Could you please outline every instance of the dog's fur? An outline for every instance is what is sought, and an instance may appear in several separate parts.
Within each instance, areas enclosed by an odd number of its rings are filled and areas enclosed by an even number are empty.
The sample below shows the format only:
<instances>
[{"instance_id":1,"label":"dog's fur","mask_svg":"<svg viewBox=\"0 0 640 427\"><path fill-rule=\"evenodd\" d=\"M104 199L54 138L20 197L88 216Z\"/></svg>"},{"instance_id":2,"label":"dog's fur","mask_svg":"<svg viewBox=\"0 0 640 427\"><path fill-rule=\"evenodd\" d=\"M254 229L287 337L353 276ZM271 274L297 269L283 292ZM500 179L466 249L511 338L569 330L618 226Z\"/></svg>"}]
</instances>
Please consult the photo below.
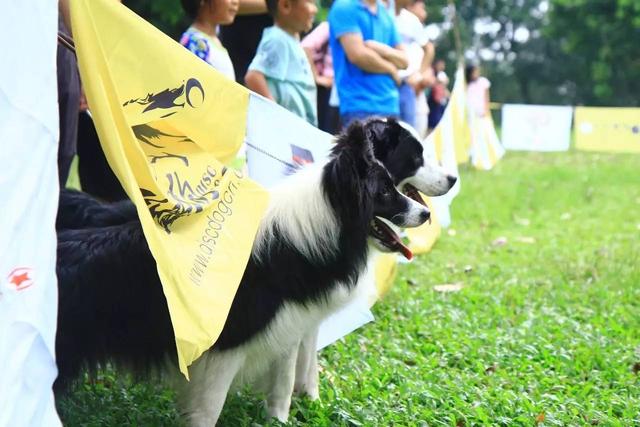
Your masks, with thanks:
<instances>
[{"instance_id":1,"label":"dog's fur","mask_svg":"<svg viewBox=\"0 0 640 427\"><path fill-rule=\"evenodd\" d=\"M58 208L58 215L56 219L56 230L80 229L98 227L103 227L123 224L130 221L134 221L138 219L136 208L134 204L128 200L110 203L104 203L82 192L68 189L61 189Z\"/></svg>"},{"instance_id":2,"label":"dog's fur","mask_svg":"<svg viewBox=\"0 0 640 427\"><path fill-rule=\"evenodd\" d=\"M411 184L427 196L440 196L447 193L458 179L447 172L432 159L426 158L419 135L413 128L392 118L372 118L363 123L366 138L372 145L375 158L386 168L397 188L401 191L406 184ZM128 200L111 203L103 203L82 192L63 189L60 196L59 213L56 223L56 230L79 229L123 224L125 222L137 220L136 207Z\"/></svg>"},{"instance_id":3,"label":"dog's fur","mask_svg":"<svg viewBox=\"0 0 640 427\"><path fill-rule=\"evenodd\" d=\"M402 192L408 183L427 196L433 197L444 195L452 188L456 181L456 177L448 173L432 159L426 157L420 137L414 129L404 123L393 119L373 118L365 123L367 138L372 142L375 156L386 168L398 189Z\"/></svg>"},{"instance_id":4,"label":"dog's fur","mask_svg":"<svg viewBox=\"0 0 640 427\"><path fill-rule=\"evenodd\" d=\"M364 125L367 138L372 143L376 159L383 164L391 176L397 188L401 191L406 190L411 186L425 195L432 197L444 195L454 186L457 178L447 172L432 159L425 157L423 146L417 133L412 127L393 119L379 118L373 118L366 121ZM302 395L306 395L314 400L319 397L318 380L317 353L316 349L318 330L315 329L304 337L298 351L295 380L295 392Z\"/></svg>"},{"instance_id":5,"label":"dog's fur","mask_svg":"<svg viewBox=\"0 0 640 427\"><path fill-rule=\"evenodd\" d=\"M366 267L371 223L375 217L382 217L400 226L417 226L429 218L426 208L397 192L387 171L374 157L362 124L356 122L338 140L327 165L298 172L273 192L270 206L260 226L249 262L219 339L191 368L191 382L179 381L180 397L193 425L213 425L218 418L230 385L256 381L266 389L269 414L284 419L288 413L295 372L296 349L304 335L311 333L325 317L351 301L358 294L357 281ZM60 302L56 348L60 377L56 385L61 386L74 378L83 366L93 368L108 360L143 372L170 359L175 365L175 344L167 307L154 262L137 219L122 223L131 213L118 208L115 215L108 215L113 221L102 219L99 227L75 229L65 217L72 208L63 206L59 218L58 270Z\"/></svg>"}]
</instances>

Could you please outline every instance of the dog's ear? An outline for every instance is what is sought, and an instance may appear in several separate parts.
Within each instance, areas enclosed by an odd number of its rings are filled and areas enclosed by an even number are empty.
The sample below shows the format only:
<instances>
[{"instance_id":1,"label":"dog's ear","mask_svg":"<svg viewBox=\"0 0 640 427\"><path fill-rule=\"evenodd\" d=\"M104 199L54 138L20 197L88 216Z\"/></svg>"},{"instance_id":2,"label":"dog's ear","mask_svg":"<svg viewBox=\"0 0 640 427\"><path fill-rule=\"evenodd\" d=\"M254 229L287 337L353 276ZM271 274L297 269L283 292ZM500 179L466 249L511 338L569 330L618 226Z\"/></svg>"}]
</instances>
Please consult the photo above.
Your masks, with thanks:
<instances>
[{"instance_id":1,"label":"dog's ear","mask_svg":"<svg viewBox=\"0 0 640 427\"><path fill-rule=\"evenodd\" d=\"M359 177L365 177L371 164L374 162L374 155L371 142L366 136L365 123L358 121L354 121L349 126L338 138L336 145L333 150L333 153L342 167L346 166L348 162Z\"/></svg>"},{"instance_id":2,"label":"dog's ear","mask_svg":"<svg viewBox=\"0 0 640 427\"><path fill-rule=\"evenodd\" d=\"M347 137L351 154L360 172L362 172L367 169L374 162L374 154L371 143L366 136L365 124L359 121L356 121L351 124L347 130Z\"/></svg>"},{"instance_id":3,"label":"dog's ear","mask_svg":"<svg viewBox=\"0 0 640 427\"><path fill-rule=\"evenodd\" d=\"M400 126L396 119L390 117L385 119L376 118L365 123L367 137L371 143L376 157L380 161L384 162L392 151L397 147L399 140Z\"/></svg>"},{"instance_id":4,"label":"dog's ear","mask_svg":"<svg viewBox=\"0 0 640 427\"><path fill-rule=\"evenodd\" d=\"M398 121L398 120L390 116L386 121L387 126L386 127L386 131L387 137L394 149L398 145L400 133L402 129L402 127Z\"/></svg>"}]
</instances>

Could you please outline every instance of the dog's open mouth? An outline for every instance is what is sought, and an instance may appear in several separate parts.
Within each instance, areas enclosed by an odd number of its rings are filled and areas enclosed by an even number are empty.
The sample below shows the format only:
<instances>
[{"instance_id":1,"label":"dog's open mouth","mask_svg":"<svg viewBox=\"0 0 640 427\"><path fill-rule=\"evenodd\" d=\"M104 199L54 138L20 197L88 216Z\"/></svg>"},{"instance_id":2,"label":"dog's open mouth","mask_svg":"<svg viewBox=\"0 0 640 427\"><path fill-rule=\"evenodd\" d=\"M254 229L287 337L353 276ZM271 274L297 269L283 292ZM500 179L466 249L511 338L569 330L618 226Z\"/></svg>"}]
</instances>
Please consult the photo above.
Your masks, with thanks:
<instances>
[{"instance_id":1,"label":"dog's open mouth","mask_svg":"<svg viewBox=\"0 0 640 427\"><path fill-rule=\"evenodd\" d=\"M426 203L421 196L417 188L412 185L407 183L402 188L402 192L408 197L426 207L428 207Z\"/></svg>"},{"instance_id":2,"label":"dog's open mouth","mask_svg":"<svg viewBox=\"0 0 640 427\"><path fill-rule=\"evenodd\" d=\"M371 222L370 233L373 238L383 247L387 249L391 252L400 252L407 260L411 260L413 257L411 250L404 244L398 234L380 219L374 217L373 221Z\"/></svg>"}]
</instances>

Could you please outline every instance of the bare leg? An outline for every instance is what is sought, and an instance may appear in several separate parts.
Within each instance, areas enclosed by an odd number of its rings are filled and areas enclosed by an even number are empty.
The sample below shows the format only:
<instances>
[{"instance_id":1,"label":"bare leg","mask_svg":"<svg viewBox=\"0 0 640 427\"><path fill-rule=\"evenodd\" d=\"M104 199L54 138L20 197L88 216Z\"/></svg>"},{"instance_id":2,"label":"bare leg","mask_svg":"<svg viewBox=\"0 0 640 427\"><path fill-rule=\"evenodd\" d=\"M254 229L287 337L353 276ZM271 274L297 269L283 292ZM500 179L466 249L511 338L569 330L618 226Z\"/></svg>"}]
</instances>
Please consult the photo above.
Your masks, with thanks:
<instances>
[{"instance_id":1,"label":"bare leg","mask_svg":"<svg viewBox=\"0 0 640 427\"><path fill-rule=\"evenodd\" d=\"M317 353L317 344L318 328L316 328L303 337L299 347L296 368L295 385L294 389L297 394L309 396L313 401L319 398L318 376Z\"/></svg>"},{"instance_id":2,"label":"bare leg","mask_svg":"<svg viewBox=\"0 0 640 427\"><path fill-rule=\"evenodd\" d=\"M269 375L270 385L267 394L267 411L269 416L277 418L280 422L286 422L288 418L293 390L296 370L296 362L298 351L298 345L291 347L290 351L283 355L272 363Z\"/></svg>"}]
</instances>

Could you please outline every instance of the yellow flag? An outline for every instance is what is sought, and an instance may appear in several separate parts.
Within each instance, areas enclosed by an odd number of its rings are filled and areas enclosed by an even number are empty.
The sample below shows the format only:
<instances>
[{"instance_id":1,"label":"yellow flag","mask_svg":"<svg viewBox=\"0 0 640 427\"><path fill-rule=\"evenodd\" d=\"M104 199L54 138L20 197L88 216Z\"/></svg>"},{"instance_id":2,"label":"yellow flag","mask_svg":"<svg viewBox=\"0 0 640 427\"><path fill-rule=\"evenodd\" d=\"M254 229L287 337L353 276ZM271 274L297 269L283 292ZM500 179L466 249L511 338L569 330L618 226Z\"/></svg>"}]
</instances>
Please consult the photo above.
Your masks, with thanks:
<instances>
[{"instance_id":1,"label":"yellow flag","mask_svg":"<svg viewBox=\"0 0 640 427\"><path fill-rule=\"evenodd\" d=\"M491 115L480 117L469 111L471 131L471 162L476 169L485 170L492 169L505 154L505 150L500 141L495 128Z\"/></svg>"},{"instance_id":2,"label":"yellow flag","mask_svg":"<svg viewBox=\"0 0 640 427\"><path fill-rule=\"evenodd\" d=\"M216 341L222 329L246 265L259 222L268 202L267 192L235 170L225 168L223 164L233 158L244 139L249 92L241 86L228 80L203 61L114 0L73 0L71 4L72 25L83 85L102 145L110 165L137 208L148 244L156 262L174 329L180 370L188 377L187 367Z\"/></svg>"},{"instance_id":3,"label":"yellow flag","mask_svg":"<svg viewBox=\"0 0 640 427\"><path fill-rule=\"evenodd\" d=\"M429 137L434 144L436 157L442 162L449 156L448 152L452 151L455 160L457 164L467 163L469 161L470 139L470 129L466 104L466 87L463 68L459 67L456 73L454 85L449 101L442 118Z\"/></svg>"},{"instance_id":4,"label":"yellow flag","mask_svg":"<svg viewBox=\"0 0 640 427\"><path fill-rule=\"evenodd\" d=\"M432 220L416 228L408 228L405 230L409 241L409 248L415 255L422 254L429 252L441 234L441 227L434 208L431 199L423 195L422 194L423 201L424 199L432 214Z\"/></svg>"},{"instance_id":5,"label":"yellow flag","mask_svg":"<svg viewBox=\"0 0 640 427\"><path fill-rule=\"evenodd\" d=\"M377 294L375 299L382 299L388 292L391 288L395 279L397 273L398 255L395 253L381 253L376 256L374 267L375 269L375 282ZM376 300L370 301L370 306L373 306Z\"/></svg>"}]
</instances>

